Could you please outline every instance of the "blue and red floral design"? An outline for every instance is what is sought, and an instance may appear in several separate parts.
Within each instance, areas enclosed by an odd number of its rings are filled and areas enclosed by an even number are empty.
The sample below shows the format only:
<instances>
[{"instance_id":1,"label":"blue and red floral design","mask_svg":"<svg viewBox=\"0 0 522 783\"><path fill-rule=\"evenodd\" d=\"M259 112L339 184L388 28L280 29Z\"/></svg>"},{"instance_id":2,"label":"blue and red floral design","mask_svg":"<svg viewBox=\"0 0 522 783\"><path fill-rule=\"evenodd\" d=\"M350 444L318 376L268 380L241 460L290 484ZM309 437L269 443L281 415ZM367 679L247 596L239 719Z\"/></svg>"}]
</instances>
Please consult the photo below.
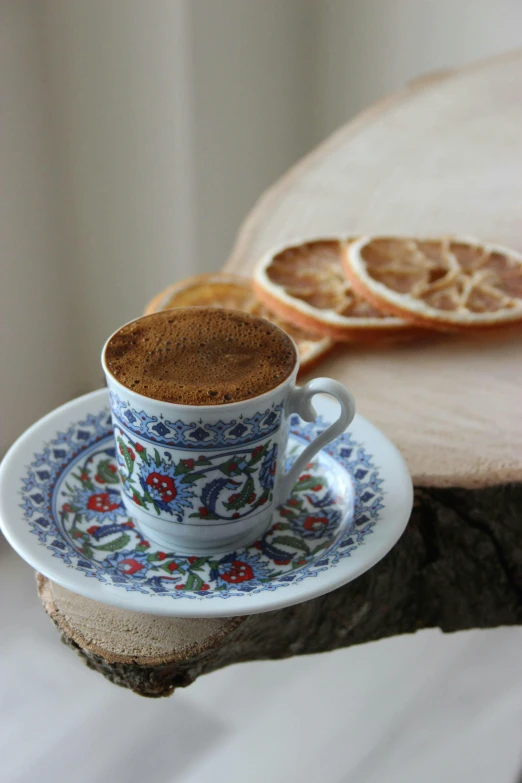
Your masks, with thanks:
<instances>
[{"instance_id":1,"label":"blue and red floral design","mask_svg":"<svg viewBox=\"0 0 522 783\"><path fill-rule=\"evenodd\" d=\"M22 508L32 531L54 555L87 576L132 591L174 598L207 599L246 595L280 588L315 576L353 553L379 520L383 505L380 493L381 480L369 454L345 432L308 464L290 496L274 515L272 527L263 537L249 546L224 555L189 557L163 551L143 537L121 502L119 469L133 477L137 496L150 504L165 504L174 510L183 509L194 482L185 478L214 472L222 484L213 486L203 507L214 513L210 496L215 489L220 500L213 508L235 514L243 502L256 503L272 488L277 456L276 448L270 442L229 457L198 463L199 457L189 457L174 465L157 464L155 450L140 449L126 440L115 449L110 419L106 411L82 421L57 436L41 453L36 455L22 484ZM325 427L324 421L305 425L295 416L291 417L290 458ZM248 469L256 474L256 488L248 486ZM352 524L346 525L351 506L355 508Z\"/></svg>"},{"instance_id":2,"label":"blue and red floral design","mask_svg":"<svg viewBox=\"0 0 522 783\"><path fill-rule=\"evenodd\" d=\"M187 523L187 519L194 518L201 520L237 520L249 515L271 500L277 466L277 445L268 440L252 448L244 447L240 451L217 455L213 453L174 460L170 451L144 445L138 441L131 441L126 432L116 426L117 460L123 491L141 509L158 514L165 512L179 522Z\"/></svg>"}]
</instances>

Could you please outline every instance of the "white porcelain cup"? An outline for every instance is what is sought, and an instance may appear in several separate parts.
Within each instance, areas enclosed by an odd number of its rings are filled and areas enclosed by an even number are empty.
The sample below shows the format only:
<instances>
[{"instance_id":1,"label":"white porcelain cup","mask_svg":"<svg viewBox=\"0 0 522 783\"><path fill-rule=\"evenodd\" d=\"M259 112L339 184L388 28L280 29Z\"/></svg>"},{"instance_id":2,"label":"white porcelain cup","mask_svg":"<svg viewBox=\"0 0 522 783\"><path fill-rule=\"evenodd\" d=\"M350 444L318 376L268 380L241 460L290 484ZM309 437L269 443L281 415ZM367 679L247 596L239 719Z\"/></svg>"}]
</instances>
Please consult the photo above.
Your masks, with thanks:
<instances>
[{"instance_id":1,"label":"white porcelain cup","mask_svg":"<svg viewBox=\"0 0 522 783\"><path fill-rule=\"evenodd\" d=\"M355 400L343 385L333 379L317 378L302 387L295 386L299 362L285 381L268 392L243 401L208 406L177 404L153 399L135 392L118 382L110 372L105 361L106 344L102 353L102 361L110 394L112 417L124 502L129 514L137 520L143 534L161 546L185 554L208 554L247 544L262 535L269 526L274 509L288 497L303 468L319 450L345 430L355 415ZM327 393L340 402L340 416L306 447L289 470L285 472L285 454L287 446L290 414L296 414L309 423L317 417L311 399L318 393Z\"/></svg>"}]
</instances>

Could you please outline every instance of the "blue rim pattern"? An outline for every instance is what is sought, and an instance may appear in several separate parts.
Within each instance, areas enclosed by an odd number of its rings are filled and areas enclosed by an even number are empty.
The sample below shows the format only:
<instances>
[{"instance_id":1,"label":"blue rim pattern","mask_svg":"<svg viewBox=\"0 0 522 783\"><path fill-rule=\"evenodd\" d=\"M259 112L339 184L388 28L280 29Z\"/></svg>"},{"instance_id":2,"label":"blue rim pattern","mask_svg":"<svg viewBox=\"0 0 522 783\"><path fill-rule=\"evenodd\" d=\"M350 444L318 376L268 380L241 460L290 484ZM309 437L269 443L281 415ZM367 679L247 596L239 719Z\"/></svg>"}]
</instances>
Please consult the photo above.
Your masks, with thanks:
<instances>
[{"instance_id":1,"label":"blue rim pattern","mask_svg":"<svg viewBox=\"0 0 522 783\"><path fill-rule=\"evenodd\" d=\"M161 417L148 415L145 411L139 411L131 407L128 402L122 400L111 390L110 395L113 418L124 428L131 431L135 435L156 445L170 448L194 450L220 449L250 444L267 437L279 429L281 422L284 403L273 405L264 411L257 412L251 417L239 416L229 421L219 421L214 424L205 423L201 420L188 423L179 420L171 422Z\"/></svg>"}]
</instances>

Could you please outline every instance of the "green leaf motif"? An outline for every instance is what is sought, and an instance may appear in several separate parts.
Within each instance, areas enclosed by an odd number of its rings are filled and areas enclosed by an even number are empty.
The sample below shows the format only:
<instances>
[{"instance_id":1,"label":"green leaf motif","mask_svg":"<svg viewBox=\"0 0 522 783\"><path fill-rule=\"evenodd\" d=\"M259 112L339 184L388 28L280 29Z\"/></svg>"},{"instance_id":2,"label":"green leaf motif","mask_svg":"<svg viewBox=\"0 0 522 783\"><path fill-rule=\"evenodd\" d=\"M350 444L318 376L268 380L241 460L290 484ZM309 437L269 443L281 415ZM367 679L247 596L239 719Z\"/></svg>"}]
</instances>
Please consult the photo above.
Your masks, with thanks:
<instances>
[{"instance_id":1,"label":"green leaf motif","mask_svg":"<svg viewBox=\"0 0 522 783\"><path fill-rule=\"evenodd\" d=\"M251 476L248 476L244 486L234 501L222 504L229 510L238 510L248 505L249 500L254 490L254 482Z\"/></svg>"},{"instance_id":2,"label":"green leaf motif","mask_svg":"<svg viewBox=\"0 0 522 783\"><path fill-rule=\"evenodd\" d=\"M111 463L110 459L106 459L100 461L97 466L97 474L103 479L105 483L114 484L119 484L119 479L117 473L113 472L110 468Z\"/></svg>"},{"instance_id":3,"label":"green leaf motif","mask_svg":"<svg viewBox=\"0 0 522 783\"><path fill-rule=\"evenodd\" d=\"M204 583L202 579L196 574L191 573L188 578L186 584L186 590L200 590Z\"/></svg>"},{"instance_id":4,"label":"green leaf motif","mask_svg":"<svg viewBox=\"0 0 522 783\"><path fill-rule=\"evenodd\" d=\"M290 536L280 536L273 539L273 543L288 546L298 550L306 552L306 554L309 554L309 548L303 540L296 537Z\"/></svg>"},{"instance_id":5,"label":"green leaf motif","mask_svg":"<svg viewBox=\"0 0 522 783\"><path fill-rule=\"evenodd\" d=\"M207 477L205 473L201 473L197 474L193 473L186 473L182 478L180 483L185 484L191 485L198 481L198 479Z\"/></svg>"},{"instance_id":6,"label":"green leaf motif","mask_svg":"<svg viewBox=\"0 0 522 783\"><path fill-rule=\"evenodd\" d=\"M112 552L116 551L123 548L128 544L130 540L130 536L127 534L122 534L115 539L103 545L93 547L97 550Z\"/></svg>"},{"instance_id":7,"label":"green leaf motif","mask_svg":"<svg viewBox=\"0 0 522 783\"><path fill-rule=\"evenodd\" d=\"M323 481L324 480L318 477L310 476L311 477L303 480L299 480L295 486L294 491L308 491L319 485L322 485Z\"/></svg>"},{"instance_id":8,"label":"green leaf motif","mask_svg":"<svg viewBox=\"0 0 522 783\"><path fill-rule=\"evenodd\" d=\"M190 569L193 571L197 571L202 569L208 562L208 558L206 557L200 557L190 565Z\"/></svg>"},{"instance_id":9,"label":"green leaf motif","mask_svg":"<svg viewBox=\"0 0 522 783\"><path fill-rule=\"evenodd\" d=\"M263 505L269 500L269 496L270 494L268 490L264 490L264 491L260 497L256 500L252 508L253 510L256 509L262 505Z\"/></svg>"},{"instance_id":10,"label":"green leaf motif","mask_svg":"<svg viewBox=\"0 0 522 783\"><path fill-rule=\"evenodd\" d=\"M219 466L219 470L227 476L234 475L240 472L237 467L237 462L239 459L239 457L233 457L228 460L220 465Z\"/></svg>"},{"instance_id":11,"label":"green leaf motif","mask_svg":"<svg viewBox=\"0 0 522 783\"><path fill-rule=\"evenodd\" d=\"M164 571L171 574L178 574L183 575L186 573L185 569L178 566L177 568L171 569L170 566L175 561L171 560L172 561L160 564L159 568Z\"/></svg>"},{"instance_id":12,"label":"green leaf motif","mask_svg":"<svg viewBox=\"0 0 522 783\"><path fill-rule=\"evenodd\" d=\"M83 469L80 474L72 474L72 477L82 484L85 487L92 491L95 491L95 486L90 477L87 469ZM83 474L84 478L81 478Z\"/></svg>"},{"instance_id":13,"label":"green leaf motif","mask_svg":"<svg viewBox=\"0 0 522 783\"><path fill-rule=\"evenodd\" d=\"M249 464L250 467L254 465L262 459L266 453L272 441L268 441L264 446L260 448L259 452L254 456L251 457Z\"/></svg>"},{"instance_id":14,"label":"green leaf motif","mask_svg":"<svg viewBox=\"0 0 522 783\"><path fill-rule=\"evenodd\" d=\"M133 473L134 462L128 448L121 437L118 437L117 440L128 471L129 476Z\"/></svg>"},{"instance_id":15,"label":"green leaf motif","mask_svg":"<svg viewBox=\"0 0 522 783\"><path fill-rule=\"evenodd\" d=\"M161 464L161 459L159 453L157 449L154 449L154 459L156 467L159 468Z\"/></svg>"}]
</instances>

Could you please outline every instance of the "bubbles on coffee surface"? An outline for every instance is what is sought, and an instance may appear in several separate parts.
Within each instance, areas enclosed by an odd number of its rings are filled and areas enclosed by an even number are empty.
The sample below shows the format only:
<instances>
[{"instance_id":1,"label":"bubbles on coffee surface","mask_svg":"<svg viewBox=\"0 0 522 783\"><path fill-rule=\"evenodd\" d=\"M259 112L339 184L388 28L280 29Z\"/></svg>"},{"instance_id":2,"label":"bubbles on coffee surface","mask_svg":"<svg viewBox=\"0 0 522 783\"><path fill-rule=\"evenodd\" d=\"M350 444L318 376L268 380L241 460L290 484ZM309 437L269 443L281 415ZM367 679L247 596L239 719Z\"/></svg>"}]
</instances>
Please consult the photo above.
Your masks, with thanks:
<instances>
[{"instance_id":1,"label":"bubbles on coffee surface","mask_svg":"<svg viewBox=\"0 0 522 783\"><path fill-rule=\"evenodd\" d=\"M164 311L143 317L123 327L110 339L105 352L106 364L112 375L123 385L145 396L169 402L193 405L216 405L236 402L263 394L283 382L292 372L296 363L295 348L290 338L279 328L263 319L237 311L214 308L190 307Z\"/></svg>"}]
</instances>

